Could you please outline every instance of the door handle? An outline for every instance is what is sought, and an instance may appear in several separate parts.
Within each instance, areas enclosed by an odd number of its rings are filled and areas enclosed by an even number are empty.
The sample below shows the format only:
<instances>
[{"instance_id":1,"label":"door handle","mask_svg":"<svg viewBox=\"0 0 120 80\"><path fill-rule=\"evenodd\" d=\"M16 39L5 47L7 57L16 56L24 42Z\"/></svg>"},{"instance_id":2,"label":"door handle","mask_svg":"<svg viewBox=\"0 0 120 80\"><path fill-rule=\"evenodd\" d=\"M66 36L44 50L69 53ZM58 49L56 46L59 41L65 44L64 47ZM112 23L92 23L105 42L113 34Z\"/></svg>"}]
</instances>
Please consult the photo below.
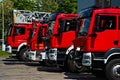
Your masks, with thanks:
<instances>
[{"instance_id":1,"label":"door handle","mask_svg":"<svg viewBox=\"0 0 120 80\"><path fill-rule=\"evenodd\" d=\"M114 40L114 45L118 45L118 40Z\"/></svg>"}]
</instances>

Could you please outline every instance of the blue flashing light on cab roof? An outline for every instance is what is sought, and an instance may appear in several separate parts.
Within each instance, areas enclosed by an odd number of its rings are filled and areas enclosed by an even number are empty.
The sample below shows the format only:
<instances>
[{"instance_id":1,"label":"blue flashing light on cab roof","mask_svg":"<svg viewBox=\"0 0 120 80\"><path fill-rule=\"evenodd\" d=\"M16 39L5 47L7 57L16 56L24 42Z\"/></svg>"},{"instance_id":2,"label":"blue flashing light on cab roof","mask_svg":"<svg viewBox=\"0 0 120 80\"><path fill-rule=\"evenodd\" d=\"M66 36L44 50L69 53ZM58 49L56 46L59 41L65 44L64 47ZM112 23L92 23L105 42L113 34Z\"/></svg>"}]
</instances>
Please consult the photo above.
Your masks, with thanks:
<instances>
[{"instance_id":1,"label":"blue flashing light on cab roof","mask_svg":"<svg viewBox=\"0 0 120 80\"><path fill-rule=\"evenodd\" d=\"M55 21L57 14L58 13L52 13L50 16L50 21Z\"/></svg>"},{"instance_id":2,"label":"blue flashing light on cab roof","mask_svg":"<svg viewBox=\"0 0 120 80\"><path fill-rule=\"evenodd\" d=\"M84 10L83 10L78 13L78 18L90 17L92 13L92 11L96 8L88 8Z\"/></svg>"}]
</instances>

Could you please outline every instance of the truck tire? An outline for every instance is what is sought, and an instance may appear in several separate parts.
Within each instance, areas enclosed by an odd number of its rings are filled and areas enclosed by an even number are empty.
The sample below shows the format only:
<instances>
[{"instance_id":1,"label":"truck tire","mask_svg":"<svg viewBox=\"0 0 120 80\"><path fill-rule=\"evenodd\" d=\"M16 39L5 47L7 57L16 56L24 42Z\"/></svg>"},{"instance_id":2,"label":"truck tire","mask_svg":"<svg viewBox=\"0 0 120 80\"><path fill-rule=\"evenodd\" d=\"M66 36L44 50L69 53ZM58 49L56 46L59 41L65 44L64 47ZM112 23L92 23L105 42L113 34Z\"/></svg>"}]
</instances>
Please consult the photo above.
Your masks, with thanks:
<instances>
[{"instance_id":1,"label":"truck tire","mask_svg":"<svg viewBox=\"0 0 120 80\"><path fill-rule=\"evenodd\" d=\"M68 53L68 58L67 63L68 71L74 73L78 72L82 72L85 71L85 67L82 66L82 63L81 65L77 63L74 59L73 54L74 56L74 50L71 50L69 54Z\"/></svg>"},{"instance_id":2,"label":"truck tire","mask_svg":"<svg viewBox=\"0 0 120 80\"><path fill-rule=\"evenodd\" d=\"M27 61L28 61L27 57L25 53L27 50L27 48L23 48L25 49L20 50L19 57L20 55L20 60Z\"/></svg>"},{"instance_id":3,"label":"truck tire","mask_svg":"<svg viewBox=\"0 0 120 80\"><path fill-rule=\"evenodd\" d=\"M106 72L106 76L108 79L109 80L120 80L120 59L115 59L111 60L107 65L106 63L106 67L105 72Z\"/></svg>"},{"instance_id":4,"label":"truck tire","mask_svg":"<svg viewBox=\"0 0 120 80\"><path fill-rule=\"evenodd\" d=\"M19 59L20 59L20 56L18 51L16 54L16 58Z\"/></svg>"}]
</instances>

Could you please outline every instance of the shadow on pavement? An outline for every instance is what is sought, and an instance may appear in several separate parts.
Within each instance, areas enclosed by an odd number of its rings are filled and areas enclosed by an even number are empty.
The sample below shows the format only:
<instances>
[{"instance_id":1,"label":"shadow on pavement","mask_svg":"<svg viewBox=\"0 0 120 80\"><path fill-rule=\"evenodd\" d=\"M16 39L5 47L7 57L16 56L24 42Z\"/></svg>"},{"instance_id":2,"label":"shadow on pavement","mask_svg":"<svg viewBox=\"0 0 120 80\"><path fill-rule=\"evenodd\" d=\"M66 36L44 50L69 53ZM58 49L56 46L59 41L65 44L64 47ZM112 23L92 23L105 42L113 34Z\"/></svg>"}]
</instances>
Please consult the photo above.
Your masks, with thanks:
<instances>
[{"instance_id":1,"label":"shadow on pavement","mask_svg":"<svg viewBox=\"0 0 120 80\"><path fill-rule=\"evenodd\" d=\"M16 56L11 56L9 57L8 57L4 59L2 59L3 63L7 65L18 65L19 64L20 65L21 64L34 67L39 66L40 66L40 63L38 62L27 61L23 61L16 58Z\"/></svg>"},{"instance_id":2,"label":"shadow on pavement","mask_svg":"<svg viewBox=\"0 0 120 80\"><path fill-rule=\"evenodd\" d=\"M107 79L101 78L97 78L93 75L90 73L66 73L68 72L64 73L65 77L63 78L70 80L105 80Z\"/></svg>"},{"instance_id":3,"label":"shadow on pavement","mask_svg":"<svg viewBox=\"0 0 120 80\"><path fill-rule=\"evenodd\" d=\"M5 58L1 60L4 64L9 65L19 65L17 64L21 65L19 64L33 67L36 67L38 71L41 71L53 73L64 73L64 79L67 80L107 80L104 78L97 78L90 73L72 73L66 72L62 69L57 67L51 67L41 66L39 62L32 62L28 61L30 62L26 61L28 62L18 60L15 56L12 56Z\"/></svg>"},{"instance_id":4,"label":"shadow on pavement","mask_svg":"<svg viewBox=\"0 0 120 80\"><path fill-rule=\"evenodd\" d=\"M36 69L39 71L51 72L58 73L63 73L64 72L61 68L53 67L40 66Z\"/></svg>"},{"instance_id":5,"label":"shadow on pavement","mask_svg":"<svg viewBox=\"0 0 120 80\"><path fill-rule=\"evenodd\" d=\"M93 73L75 73L63 72L65 71L61 69L56 67L48 67L40 66L37 68L38 71L42 71L56 73L64 73L64 79L67 80L105 80L107 79L100 77L102 78L98 78L93 75L91 74Z\"/></svg>"}]
</instances>

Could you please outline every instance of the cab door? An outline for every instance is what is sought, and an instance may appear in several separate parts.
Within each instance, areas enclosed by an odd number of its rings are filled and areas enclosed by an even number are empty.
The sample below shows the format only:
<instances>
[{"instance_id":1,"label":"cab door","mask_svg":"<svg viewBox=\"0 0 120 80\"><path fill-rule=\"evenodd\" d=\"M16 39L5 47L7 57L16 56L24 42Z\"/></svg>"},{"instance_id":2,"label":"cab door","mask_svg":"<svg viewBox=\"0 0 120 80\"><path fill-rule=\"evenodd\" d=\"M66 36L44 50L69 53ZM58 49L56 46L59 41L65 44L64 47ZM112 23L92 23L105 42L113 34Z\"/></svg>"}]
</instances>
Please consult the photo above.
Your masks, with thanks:
<instances>
[{"instance_id":1,"label":"cab door","mask_svg":"<svg viewBox=\"0 0 120 80\"><path fill-rule=\"evenodd\" d=\"M118 34L119 41L118 42L118 46L120 49L120 15L119 13L118 20L118 28L119 36Z\"/></svg>"},{"instance_id":2,"label":"cab door","mask_svg":"<svg viewBox=\"0 0 120 80\"><path fill-rule=\"evenodd\" d=\"M14 27L13 39L12 39L14 46L15 47L19 47L17 46L21 44L21 43L26 41L28 36L25 35L25 29L26 31L25 27Z\"/></svg>"},{"instance_id":3,"label":"cab door","mask_svg":"<svg viewBox=\"0 0 120 80\"><path fill-rule=\"evenodd\" d=\"M96 52L104 52L112 48L118 47L118 31L116 23L117 25L117 16L115 16L111 14L108 15L104 14L100 14L102 15L97 15L95 20L95 24L93 28L94 29L93 32L94 36L91 36L91 41L90 39L91 46L90 44L91 50L92 50Z\"/></svg>"},{"instance_id":4,"label":"cab door","mask_svg":"<svg viewBox=\"0 0 120 80\"><path fill-rule=\"evenodd\" d=\"M63 29L61 33L59 33L60 35L58 37L58 41L59 47L64 48L68 47L74 43L71 42L75 39L75 35L76 25L77 24L76 20L72 19L74 20L71 19L69 20L64 20L64 27L61 23L60 27L63 27Z\"/></svg>"}]
</instances>

